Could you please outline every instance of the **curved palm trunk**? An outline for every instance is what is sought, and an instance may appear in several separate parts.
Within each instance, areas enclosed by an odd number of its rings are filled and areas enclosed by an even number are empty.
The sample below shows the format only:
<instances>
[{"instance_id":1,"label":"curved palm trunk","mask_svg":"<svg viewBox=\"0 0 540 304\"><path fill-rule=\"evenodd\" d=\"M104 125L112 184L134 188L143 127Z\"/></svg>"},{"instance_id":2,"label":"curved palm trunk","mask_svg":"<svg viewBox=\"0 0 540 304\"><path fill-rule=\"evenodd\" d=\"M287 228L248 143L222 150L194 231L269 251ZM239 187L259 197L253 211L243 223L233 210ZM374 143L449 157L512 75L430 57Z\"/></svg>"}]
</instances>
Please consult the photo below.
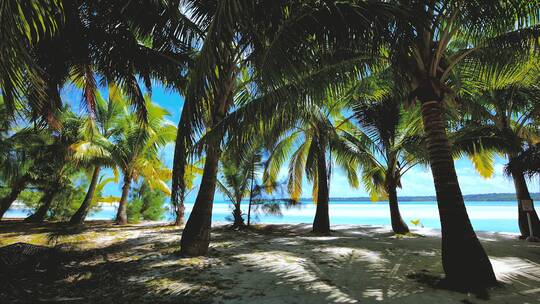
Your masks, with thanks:
<instances>
[{"instance_id":1,"label":"curved palm trunk","mask_svg":"<svg viewBox=\"0 0 540 304\"><path fill-rule=\"evenodd\" d=\"M77 225L83 223L91 207L91 203L93 199L95 192L96 187L98 182L101 168L97 165L94 169L88 190L82 203L80 207L70 219L69 223L73 225Z\"/></svg>"},{"instance_id":2,"label":"curved palm trunk","mask_svg":"<svg viewBox=\"0 0 540 304\"><path fill-rule=\"evenodd\" d=\"M441 103L440 99L429 83L424 87L419 89L418 96L422 103L422 117L427 140L427 150L434 181L441 224L442 242L442 263L446 278L446 282L454 288L462 288L469 289L496 285L496 279L489 259L478 239L471 224L467 213L457 177L451 152L450 146L442 116Z\"/></svg>"},{"instance_id":3,"label":"curved palm trunk","mask_svg":"<svg viewBox=\"0 0 540 304\"><path fill-rule=\"evenodd\" d=\"M209 142L206 151L206 158L199 190L197 196L194 206L183 231L181 239L181 254L189 256L198 256L205 255L208 250L210 239L211 217L212 213L214 196L216 187L218 166L220 156L220 152L218 144L211 145Z\"/></svg>"},{"instance_id":4,"label":"curved palm trunk","mask_svg":"<svg viewBox=\"0 0 540 304\"><path fill-rule=\"evenodd\" d=\"M221 154L220 145L222 137L217 137L206 142L206 158L199 189L194 205L183 231L180 242L182 255L191 256L199 256L207 254L209 246L213 204L216 187L218 167ZM233 100L234 85L238 71L235 64L231 64L230 70L224 71L224 75L228 75L231 77L225 80L224 85L217 93L212 111L212 120L209 126L212 127L224 119Z\"/></svg>"},{"instance_id":5,"label":"curved palm trunk","mask_svg":"<svg viewBox=\"0 0 540 304\"><path fill-rule=\"evenodd\" d=\"M241 205L241 201L237 201L234 205L235 209L233 210L233 214L234 222L232 228L243 228L246 226L243 217L242 219Z\"/></svg>"},{"instance_id":6,"label":"curved palm trunk","mask_svg":"<svg viewBox=\"0 0 540 304\"><path fill-rule=\"evenodd\" d=\"M399 210L397 194L396 186L394 184L390 183L387 188L388 198L390 211L392 230L397 234L404 234L409 233L409 229L407 225L402 218Z\"/></svg>"},{"instance_id":7,"label":"curved palm trunk","mask_svg":"<svg viewBox=\"0 0 540 304\"><path fill-rule=\"evenodd\" d=\"M10 191L7 196L4 197L0 199L0 219L2 219L4 215L11 206L18 196L25 188L29 180L29 176L24 176L14 182Z\"/></svg>"},{"instance_id":8,"label":"curved palm trunk","mask_svg":"<svg viewBox=\"0 0 540 304\"><path fill-rule=\"evenodd\" d=\"M326 234L330 234L329 206L329 196L328 179L326 163L326 158L325 151L324 147L319 147L317 155L317 178L318 186L317 199L317 203L316 212L313 224L313 232L317 233Z\"/></svg>"},{"instance_id":9,"label":"curved palm trunk","mask_svg":"<svg viewBox=\"0 0 540 304\"><path fill-rule=\"evenodd\" d=\"M515 187L518 204L518 222L520 231L523 238L530 236L527 213L522 210L521 200L532 200L524 175L518 171L514 170L511 172ZM534 211L530 214L533 231L533 236L540 236L540 221L537 213Z\"/></svg>"},{"instance_id":10,"label":"curved palm trunk","mask_svg":"<svg viewBox=\"0 0 540 304\"><path fill-rule=\"evenodd\" d=\"M57 193L58 189L57 187L53 187L49 189L48 189L41 199L41 206L36 212L25 219L24 222L35 223L41 223L44 221L48 211L49 210L53 200Z\"/></svg>"},{"instance_id":11,"label":"curved palm trunk","mask_svg":"<svg viewBox=\"0 0 540 304\"><path fill-rule=\"evenodd\" d=\"M127 216L127 201L131 184L131 177L125 175L124 180L124 184L122 188L122 193L115 221L118 225L123 225L127 224L128 221Z\"/></svg>"}]
</instances>

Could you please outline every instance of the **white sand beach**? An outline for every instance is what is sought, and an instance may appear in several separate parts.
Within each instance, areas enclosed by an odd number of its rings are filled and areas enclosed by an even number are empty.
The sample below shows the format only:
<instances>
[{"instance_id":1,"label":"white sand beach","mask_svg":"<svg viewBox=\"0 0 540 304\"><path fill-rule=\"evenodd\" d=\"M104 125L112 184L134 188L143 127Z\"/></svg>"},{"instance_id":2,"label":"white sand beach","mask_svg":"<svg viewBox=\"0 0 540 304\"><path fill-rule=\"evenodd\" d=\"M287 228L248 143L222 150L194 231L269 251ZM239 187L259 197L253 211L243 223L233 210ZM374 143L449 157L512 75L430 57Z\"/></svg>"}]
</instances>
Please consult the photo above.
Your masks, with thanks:
<instances>
[{"instance_id":1,"label":"white sand beach","mask_svg":"<svg viewBox=\"0 0 540 304\"><path fill-rule=\"evenodd\" d=\"M181 229L162 224L148 223L123 227L114 226L107 222L95 221L81 234L59 238L58 242L70 245L74 251L85 254L67 265L65 276L54 282L40 282L41 289L27 290L27 296L46 301L69 299L73 302L85 303L100 299L132 299L142 303L403 303L540 303L540 244L519 240L515 234L478 233L490 258L501 286L489 290L487 295L467 294L435 288L428 282L442 275L439 231L431 229L413 229L414 236L397 237L386 227L347 225L333 226L332 236L318 236L311 234L309 224L258 226L249 231L231 231L223 223L214 226L209 257L185 258L178 256ZM0 225L0 245L17 242L45 243L47 232L41 228L34 231L29 226L26 234L11 232Z\"/></svg>"}]
</instances>

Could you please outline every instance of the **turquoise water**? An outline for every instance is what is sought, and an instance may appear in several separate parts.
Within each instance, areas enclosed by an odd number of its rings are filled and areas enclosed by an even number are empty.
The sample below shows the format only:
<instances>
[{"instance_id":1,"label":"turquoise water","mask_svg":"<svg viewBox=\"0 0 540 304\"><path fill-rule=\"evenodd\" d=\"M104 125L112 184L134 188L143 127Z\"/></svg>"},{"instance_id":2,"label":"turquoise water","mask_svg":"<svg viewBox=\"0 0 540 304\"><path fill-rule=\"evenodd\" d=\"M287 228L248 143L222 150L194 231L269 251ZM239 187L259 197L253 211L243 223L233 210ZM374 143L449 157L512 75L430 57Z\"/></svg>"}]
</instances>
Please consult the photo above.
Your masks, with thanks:
<instances>
[{"instance_id":1,"label":"turquoise water","mask_svg":"<svg viewBox=\"0 0 540 304\"><path fill-rule=\"evenodd\" d=\"M482 202L468 201L466 204L468 213L475 230L480 231L509 232L518 233L517 214L517 203L512 201L490 202ZM384 202L373 203L369 202L341 201L330 201L330 219L332 225L343 224L384 225L390 225L389 211L388 204ZM282 207L281 215L269 215L259 212L252 216L252 221L262 223L312 223L315 212L315 205L310 202L303 202L298 206L288 208ZM400 208L403 218L411 226L415 226L409 221L418 219L424 227L441 229L436 202L400 202ZM227 222L231 216L231 208L227 202L215 202L212 218L214 222ZM114 218L116 211L114 206L104 206L101 210L90 215L88 219L110 219ZM11 209L6 213L6 217L18 218L27 216L28 212L22 209ZM186 217L188 217L193 204L186 204ZM242 207L244 214L247 214L247 202ZM172 219L172 214L168 213L167 219Z\"/></svg>"}]
</instances>

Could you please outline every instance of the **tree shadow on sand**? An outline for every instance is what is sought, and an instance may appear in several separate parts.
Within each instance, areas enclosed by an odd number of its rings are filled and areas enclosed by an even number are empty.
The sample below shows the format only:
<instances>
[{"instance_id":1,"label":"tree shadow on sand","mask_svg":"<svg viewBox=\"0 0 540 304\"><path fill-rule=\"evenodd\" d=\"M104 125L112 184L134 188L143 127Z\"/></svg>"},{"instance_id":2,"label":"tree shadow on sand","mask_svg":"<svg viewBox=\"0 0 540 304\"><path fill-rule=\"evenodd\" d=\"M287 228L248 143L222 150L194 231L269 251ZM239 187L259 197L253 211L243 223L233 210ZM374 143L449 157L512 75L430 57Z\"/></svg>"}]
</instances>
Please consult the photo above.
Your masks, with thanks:
<instances>
[{"instance_id":1,"label":"tree shadow on sand","mask_svg":"<svg viewBox=\"0 0 540 304\"><path fill-rule=\"evenodd\" d=\"M22 278L14 284L15 291L0 287L0 301L68 301L72 303L192 303L368 303L376 302L399 303L414 301L419 297L430 302L446 303L483 301L478 297L437 288L436 281L442 272L440 261L440 240L436 238L395 238L384 229L369 227L339 229L330 236L318 236L310 233L307 225L279 225L234 232L222 226L212 230L212 242L208 257L183 258L178 255L181 230L163 226L150 227L138 226L122 228L99 226L85 230L89 232L134 234L133 238L118 239L107 245L97 243L95 248L78 248L74 245L74 255L66 262L59 277L52 279L42 276ZM519 242L516 247L499 250L495 241L487 245L487 251L502 253L491 259L505 270L505 287L494 290L491 299L503 302L522 301L534 298L535 283L540 282L539 266L533 262L534 248L530 249L529 260L518 258L510 259L518 251L524 251Z\"/></svg>"}]
</instances>

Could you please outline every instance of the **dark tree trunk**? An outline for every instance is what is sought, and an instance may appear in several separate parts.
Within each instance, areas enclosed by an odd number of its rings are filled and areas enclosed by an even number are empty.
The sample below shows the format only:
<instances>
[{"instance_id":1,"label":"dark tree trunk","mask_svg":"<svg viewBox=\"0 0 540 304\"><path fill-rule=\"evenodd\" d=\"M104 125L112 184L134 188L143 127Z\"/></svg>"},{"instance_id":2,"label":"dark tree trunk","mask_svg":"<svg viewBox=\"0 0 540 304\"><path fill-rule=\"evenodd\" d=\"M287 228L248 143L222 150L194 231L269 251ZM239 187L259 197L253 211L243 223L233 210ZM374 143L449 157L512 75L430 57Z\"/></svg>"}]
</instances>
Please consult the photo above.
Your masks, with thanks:
<instances>
[{"instance_id":1,"label":"dark tree trunk","mask_svg":"<svg viewBox=\"0 0 540 304\"><path fill-rule=\"evenodd\" d=\"M94 169L88 190L84 199L80 207L70 219L69 223L73 225L78 225L83 223L89 211L92 206L91 205L99 178L101 168L97 165Z\"/></svg>"},{"instance_id":2,"label":"dark tree trunk","mask_svg":"<svg viewBox=\"0 0 540 304\"><path fill-rule=\"evenodd\" d=\"M176 226L180 226L184 224L185 208L184 201L187 196L186 191L185 178L186 162L188 157L186 156L187 152L186 142L184 138L189 119L190 108L187 103L183 107L177 129L173 161L173 168L171 202L175 208L176 217L174 223Z\"/></svg>"},{"instance_id":3,"label":"dark tree trunk","mask_svg":"<svg viewBox=\"0 0 540 304\"><path fill-rule=\"evenodd\" d=\"M187 256L199 256L207 254L209 246L213 204L216 187L218 167L221 154L220 144L224 134L219 134L208 140L205 147L206 157L205 163L198 193L192 211L184 228L181 239L181 254ZM211 120L208 125L210 129L220 123L225 117L230 107L234 101L233 95L235 90L236 78L239 72L236 64L232 59L236 55L230 54L224 54L225 56L230 55L230 59L229 66L222 66L219 73L224 76L219 87L215 88L215 97L211 111Z\"/></svg>"},{"instance_id":4,"label":"dark tree trunk","mask_svg":"<svg viewBox=\"0 0 540 304\"><path fill-rule=\"evenodd\" d=\"M198 256L205 255L208 250L210 239L211 220L215 190L216 186L218 166L220 156L220 152L218 144L212 145L208 144L206 151L206 158L202 176L200 186L194 206L183 231L181 239L181 254L188 256Z\"/></svg>"},{"instance_id":5,"label":"dark tree trunk","mask_svg":"<svg viewBox=\"0 0 540 304\"><path fill-rule=\"evenodd\" d=\"M390 183L387 188L388 198L390 211L392 230L397 234L404 234L409 233L409 229L407 225L402 218L399 210L397 194L395 183Z\"/></svg>"},{"instance_id":6,"label":"dark tree trunk","mask_svg":"<svg viewBox=\"0 0 540 304\"><path fill-rule=\"evenodd\" d=\"M8 195L0 199L0 220L2 219L4 215L11 206L18 196L25 188L29 180L29 176L24 176L14 182Z\"/></svg>"},{"instance_id":7,"label":"dark tree trunk","mask_svg":"<svg viewBox=\"0 0 540 304\"><path fill-rule=\"evenodd\" d=\"M116 224L120 225L124 225L128 223L127 214L127 210L128 196L131 184L131 177L129 176L125 176L124 179L124 183L122 189L122 193L117 212L116 218L115 220Z\"/></svg>"},{"instance_id":8,"label":"dark tree trunk","mask_svg":"<svg viewBox=\"0 0 540 304\"><path fill-rule=\"evenodd\" d=\"M45 192L45 193L41 199L41 206L36 212L25 219L24 222L33 223L41 223L44 221L48 211L49 210L53 200L57 193L58 189L58 187L53 187L49 189Z\"/></svg>"},{"instance_id":9,"label":"dark tree trunk","mask_svg":"<svg viewBox=\"0 0 540 304\"><path fill-rule=\"evenodd\" d=\"M427 142L427 150L434 181L441 224L442 242L442 264L446 277L445 282L454 288L469 289L482 288L488 286L496 285L496 280L491 263L476 235L470 222L465 206L454 165L450 146L442 116L441 99L434 90L430 83L426 83L423 87L418 90L418 96L422 103L422 116Z\"/></svg>"},{"instance_id":10,"label":"dark tree trunk","mask_svg":"<svg viewBox=\"0 0 540 304\"><path fill-rule=\"evenodd\" d=\"M247 224L248 228L250 225L251 213L251 209L253 197L253 193L254 189L253 190L254 184L254 169L252 172L250 190L249 201L248 205Z\"/></svg>"},{"instance_id":11,"label":"dark tree trunk","mask_svg":"<svg viewBox=\"0 0 540 304\"><path fill-rule=\"evenodd\" d=\"M514 182L516 193L518 205L518 223L522 238L530 236L529 226L528 222L527 213L522 210L521 200L532 200L524 175L520 172L516 170L512 170L512 177ZM530 214L533 231L533 235L540 238L540 221L536 211L535 211Z\"/></svg>"},{"instance_id":12,"label":"dark tree trunk","mask_svg":"<svg viewBox=\"0 0 540 304\"><path fill-rule=\"evenodd\" d=\"M241 201L239 201L234 204L234 205L233 215L234 221L232 228L243 228L246 226L242 216L241 207Z\"/></svg>"},{"instance_id":13,"label":"dark tree trunk","mask_svg":"<svg viewBox=\"0 0 540 304\"><path fill-rule=\"evenodd\" d=\"M317 153L317 180L318 184L317 201L316 212L313 224L313 232L317 233L326 234L330 234L329 206L329 196L328 177L326 164L326 160L325 149L324 145L319 142L319 145Z\"/></svg>"},{"instance_id":14,"label":"dark tree trunk","mask_svg":"<svg viewBox=\"0 0 540 304\"><path fill-rule=\"evenodd\" d=\"M177 226L180 226L184 224L184 219L185 209L184 200L182 199L175 208L176 217L175 219L175 223L173 223Z\"/></svg>"},{"instance_id":15,"label":"dark tree trunk","mask_svg":"<svg viewBox=\"0 0 540 304\"><path fill-rule=\"evenodd\" d=\"M247 227L249 227L251 223L251 209L252 203L251 198L248 204L248 208L247 221Z\"/></svg>"}]
</instances>

